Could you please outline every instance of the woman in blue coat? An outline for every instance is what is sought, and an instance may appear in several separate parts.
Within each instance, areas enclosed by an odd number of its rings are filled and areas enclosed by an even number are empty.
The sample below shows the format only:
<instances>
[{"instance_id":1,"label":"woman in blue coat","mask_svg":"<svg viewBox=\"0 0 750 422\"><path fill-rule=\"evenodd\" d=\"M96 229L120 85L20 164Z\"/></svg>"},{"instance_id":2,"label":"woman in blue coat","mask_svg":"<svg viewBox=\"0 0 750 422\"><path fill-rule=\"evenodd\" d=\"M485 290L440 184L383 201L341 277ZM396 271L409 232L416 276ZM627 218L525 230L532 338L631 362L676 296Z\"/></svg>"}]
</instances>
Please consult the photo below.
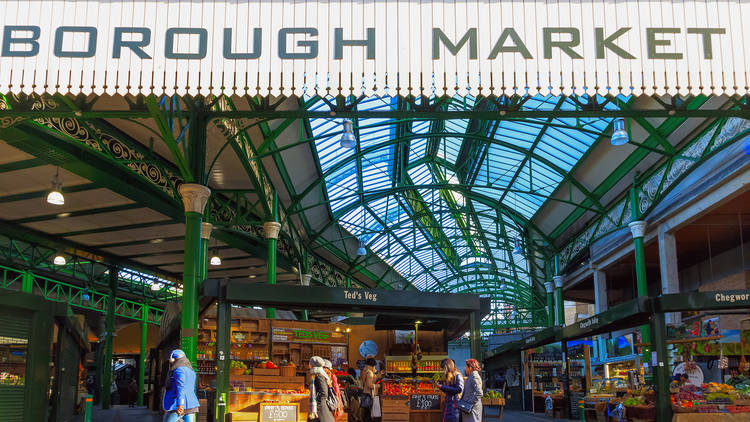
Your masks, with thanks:
<instances>
[{"instance_id":1,"label":"woman in blue coat","mask_svg":"<svg viewBox=\"0 0 750 422\"><path fill-rule=\"evenodd\" d=\"M163 422L173 422L178 421L181 415L185 422L195 422L195 415L199 410L199 402L195 393L196 383L196 375L190 363L185 354L182 350L177 349L171 352L169 360L170 364L170 371L167 377L166 386L166 390L163 399L163 407L165 411Z\"/></svg>"},{"instance_id":2,"label":"woman in blue coat","mask_svg":"<svg viewBox=\"0 0 750 422\"><path fill-rule=\"evenodd\" d=\"M441 415L442 422L459 422L460 418L460 412L457 403L460 400L464 385L463 377L457 369L453 360L448 357L441 362L441 368L443 371L443 383L437 384L441 391L445 393L444 403Z\"/></svg>"}]
</instances>

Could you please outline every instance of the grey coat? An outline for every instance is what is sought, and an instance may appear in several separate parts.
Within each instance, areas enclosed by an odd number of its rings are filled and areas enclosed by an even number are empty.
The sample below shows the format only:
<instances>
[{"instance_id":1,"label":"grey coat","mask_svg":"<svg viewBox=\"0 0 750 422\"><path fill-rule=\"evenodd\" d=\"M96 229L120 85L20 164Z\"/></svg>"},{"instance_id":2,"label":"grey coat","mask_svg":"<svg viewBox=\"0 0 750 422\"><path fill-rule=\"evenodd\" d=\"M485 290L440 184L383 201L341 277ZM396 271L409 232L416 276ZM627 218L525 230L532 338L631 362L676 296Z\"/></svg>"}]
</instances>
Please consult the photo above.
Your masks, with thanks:
<instances>
[{"instance_id":1,"label":"grey coat","mask_svg":"<svg viewBox=\"0 0 750 422\"><path fill-rule=\"evenodd\" d=\"M482 405L481 398L483 394L483 387L481 377L478 371L474 371L471 375L467 376L461 401L467 403L472 404L471 412L467 413L461 412L461 418L462 422L482 422Z\"/></svg>"}]
</instances>

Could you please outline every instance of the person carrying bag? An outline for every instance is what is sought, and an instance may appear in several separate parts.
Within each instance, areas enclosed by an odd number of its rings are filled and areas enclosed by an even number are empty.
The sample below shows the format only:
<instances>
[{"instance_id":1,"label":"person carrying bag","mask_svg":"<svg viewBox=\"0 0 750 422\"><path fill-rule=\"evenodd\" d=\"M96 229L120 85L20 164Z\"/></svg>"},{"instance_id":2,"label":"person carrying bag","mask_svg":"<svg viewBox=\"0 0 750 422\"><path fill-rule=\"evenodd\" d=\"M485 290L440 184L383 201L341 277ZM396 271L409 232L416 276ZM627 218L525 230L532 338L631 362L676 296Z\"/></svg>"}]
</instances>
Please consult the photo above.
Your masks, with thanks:
<instances>
[{"instance_id":1,"label":"person carrying bag","mask_svg":"<svg viewBox=\"0 0 750 422\"><path fill-rule=\"evenodd\" d=\"M478 361L474 359L467 359L465 368L466 378L465 385L461 400L456 404L461 412L461 422L482 422L482 407L481 398L483 394L483 387L480 373L481 367Z\"/></svg>"},{"instance_id":2,"label":"person carrying bag","mask_svg":"<svg viewBox=\"0 0 750 422\"><path fill-rule=\"evenodd\" d=\"M372 422L372 417L373 399L376 388L376 382L375 367L377 363L374 358L368 358L365 362L365 367L361 372L361 379L363 387L363 393L360 399L360 406L362 409L362 418L363 422Z\"/></svg>"}]
</instances>

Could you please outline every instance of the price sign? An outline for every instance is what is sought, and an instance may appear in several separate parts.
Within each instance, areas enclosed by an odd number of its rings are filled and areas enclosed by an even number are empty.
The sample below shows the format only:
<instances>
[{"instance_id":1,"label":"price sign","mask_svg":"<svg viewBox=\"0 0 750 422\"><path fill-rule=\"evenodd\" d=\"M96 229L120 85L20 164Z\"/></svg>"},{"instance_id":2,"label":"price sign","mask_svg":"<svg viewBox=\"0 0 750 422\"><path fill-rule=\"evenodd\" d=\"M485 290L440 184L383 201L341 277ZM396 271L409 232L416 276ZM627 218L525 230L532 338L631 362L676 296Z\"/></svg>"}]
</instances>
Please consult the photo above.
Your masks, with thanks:
<instances>
[{"instance_id":1,"label":"price sign","mask_svg":"<svg viewBox=\"0 0 750 422\"><path fill-rule=\"evenodd\" d=\"M299 404L295 403L291 404L287 403L283 404L269 403L260 403L260 422L297 422L298 416L298 408Z\"/></svg>"},{"instance_id":2,"label":"price sign","mask_svg":"<svg viewBox=\"0 0 750 422\"><path fill-rule=\"evenodd\" d=\"M410 400L409 402L411 410L440 410L441 398L440 394L436 394L424 395L416 394L410 396Z\"/></svg>"}]
</instances>

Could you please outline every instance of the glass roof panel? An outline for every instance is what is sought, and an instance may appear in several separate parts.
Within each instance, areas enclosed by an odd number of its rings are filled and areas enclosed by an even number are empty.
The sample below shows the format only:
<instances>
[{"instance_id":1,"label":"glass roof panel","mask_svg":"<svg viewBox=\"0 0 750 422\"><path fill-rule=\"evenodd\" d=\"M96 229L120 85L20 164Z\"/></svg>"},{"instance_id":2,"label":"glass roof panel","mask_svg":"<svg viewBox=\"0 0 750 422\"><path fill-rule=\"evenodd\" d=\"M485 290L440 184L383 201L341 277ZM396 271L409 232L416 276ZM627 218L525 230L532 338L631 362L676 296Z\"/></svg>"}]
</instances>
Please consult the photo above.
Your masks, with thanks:
<instances>
[{"instance_id":1,"label":"glass roof panel","mask_svg":"<svg viewBox=\"0 0 750 422\"><path fill-rule=\"evenodd\" d=\"M504 309L510 297L517 301L511 307L522 312L520 301L532 297L527 259L524 254L514 254L515 238L521 239L527 228L522 220L531 220L587 152L610 127L611 120L597 117L553 117L548 119L535 118L473 123L468 119L359 118L353 120L358 143L354 149L340 147L341 119L310 119L310 127L332 213L346 230L365 241L370 249L418 288L435 290L447 287L464 290L474 285L493 296L493 306ZM579 110L587 100L550 96L523 97L518 103L522 110ZM408 99L368 97L358 102L353 111L378 110L407 110ZM456 97L448 100L428 99L439 110L453 111L471 110L477 105L473 97ZM319 99L309 108L319 111L330 111L329 104ZM597 96L597 101L609 110L617 108L616 103ZM400 148L408 146L408 156L402 157ZM484 109L494 106L483 100ZM425 106L419 97L414 104ZM465 137L469 126L473 132Z\"/></svg>"}]
</instances>

